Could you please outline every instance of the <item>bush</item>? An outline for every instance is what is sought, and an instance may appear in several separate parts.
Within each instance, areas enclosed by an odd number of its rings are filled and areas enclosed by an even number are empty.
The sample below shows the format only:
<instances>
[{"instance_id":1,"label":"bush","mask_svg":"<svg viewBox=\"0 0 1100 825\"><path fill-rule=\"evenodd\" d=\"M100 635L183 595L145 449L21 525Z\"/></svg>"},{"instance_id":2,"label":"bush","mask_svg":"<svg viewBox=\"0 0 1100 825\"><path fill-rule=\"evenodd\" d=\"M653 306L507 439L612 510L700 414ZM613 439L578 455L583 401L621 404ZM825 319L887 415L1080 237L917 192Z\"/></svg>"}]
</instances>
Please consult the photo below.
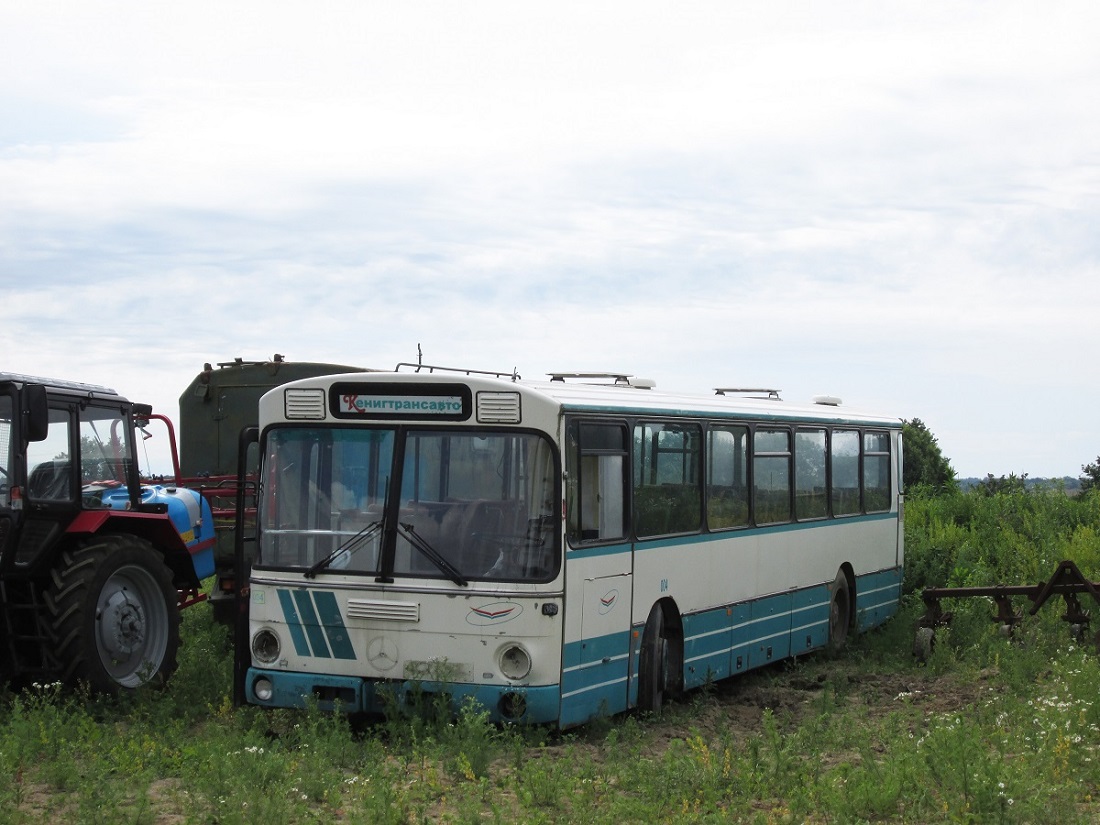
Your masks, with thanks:
<instances>
[{"instance_id":1,"label":"bush","mask_svg":"<svg viewBox=\"0 0 1100 825\"><path fill-rule=\"evenodd\" d=\"M914 496L906 500L906 560L905 593L919 591L926 587L959 586L988 586L998 584L1033 584L1048 579L1062 559L1072 559L1086 577L1095 578L1100 572L1100 497L1092 495L1072 499L1061 491L1026 489L1021 485L1009 485L1003 489L977 488L968 492L951 492L942 495Z\"/></svg>"}]
</instances>

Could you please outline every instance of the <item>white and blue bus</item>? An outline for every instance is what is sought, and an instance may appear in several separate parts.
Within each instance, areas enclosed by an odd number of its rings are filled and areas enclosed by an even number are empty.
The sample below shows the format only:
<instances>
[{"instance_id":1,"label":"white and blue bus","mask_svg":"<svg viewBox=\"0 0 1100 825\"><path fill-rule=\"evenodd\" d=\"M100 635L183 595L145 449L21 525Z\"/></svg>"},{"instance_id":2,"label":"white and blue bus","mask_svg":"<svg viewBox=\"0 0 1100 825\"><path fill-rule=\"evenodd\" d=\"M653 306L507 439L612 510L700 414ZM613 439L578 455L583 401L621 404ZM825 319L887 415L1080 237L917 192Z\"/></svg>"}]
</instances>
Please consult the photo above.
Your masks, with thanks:
<instances>
[{"instance_id":1,"label":"white and blue bus","mask_svg":"<svg viewBox=\"0 0 1100 825\"><path fill-rule=\"evenodd\" d=\"M238 669L245 700L267 707L334 706L352 712L385 712L389 702L444 691L456 705L472 695L498 720L556 724L563 728L633 708L657 711L669 695L845 640L849 632L878 626L897 611L903 568L901 420L852 412L830 397L794 406L773 391L717 390L712 396L669 395L627 375L556 374L541 383L479 372L399 368L396 372L331 375L300 380L270 391L260 401L257 551L247 591L247 642Z\"/></svg>"}]
</instances>

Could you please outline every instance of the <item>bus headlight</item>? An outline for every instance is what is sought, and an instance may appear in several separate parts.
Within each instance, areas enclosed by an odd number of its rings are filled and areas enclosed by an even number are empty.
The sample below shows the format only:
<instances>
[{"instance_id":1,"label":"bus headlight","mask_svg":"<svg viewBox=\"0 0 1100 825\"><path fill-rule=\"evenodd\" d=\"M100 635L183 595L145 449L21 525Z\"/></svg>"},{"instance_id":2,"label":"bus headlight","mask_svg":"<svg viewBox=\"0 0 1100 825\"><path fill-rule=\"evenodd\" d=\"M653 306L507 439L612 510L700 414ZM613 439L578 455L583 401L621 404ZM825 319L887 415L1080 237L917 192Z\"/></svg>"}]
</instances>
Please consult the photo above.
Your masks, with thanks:
<instances>
[{"instance_id":1,"label":"bus headlight","mask_svg":"<svg viewBox=\"0 0 1100 825\"><path fill-rule=\"evenodd\" d=\"M251 648L253 655L257 661L266 664L274 662L280 656L281 648L279 638L274 631L265 628L260 630L253 636Z\"/></svg>"},{"instance_id":2,"label":"bus headlight","mask_svg":"<svg viewBox=\"0 0 1100 825\"><path fill-rule=\"evenodd\" d=\"M516 681L524 678L531 672L532 662L530 656L524 648L518 645L510 645L502 651L499 657L499 666L502 674L509 680Z\"/></svg>"}]
</instances>

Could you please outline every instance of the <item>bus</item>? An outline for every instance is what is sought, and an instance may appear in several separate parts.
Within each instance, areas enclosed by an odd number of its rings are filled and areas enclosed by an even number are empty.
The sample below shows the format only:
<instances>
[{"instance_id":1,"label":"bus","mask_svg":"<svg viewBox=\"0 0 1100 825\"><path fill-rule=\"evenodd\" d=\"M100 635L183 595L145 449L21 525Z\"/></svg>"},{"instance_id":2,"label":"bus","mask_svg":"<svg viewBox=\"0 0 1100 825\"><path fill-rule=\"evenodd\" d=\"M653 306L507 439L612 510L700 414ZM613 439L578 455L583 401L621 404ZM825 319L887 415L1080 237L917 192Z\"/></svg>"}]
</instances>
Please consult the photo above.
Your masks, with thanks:
<instances>
[{"instance_id":1,"label":"bus","mask_svg":"<svg viewBox=\"0 0 1100 825\"><path fill-rule=\"evenodd\" d=\"M289 383L262 396L257 430L260 459L255 558L241 602L235 689L240 700L265 707L336 707L352 713L384 714L417 697L444 695L456 707L473 697L495 721L545 723L566 728L634 708L654 712L680 692L813 650L842 645L849 634L878 626L898 611L903 563L902 420L856 412L827 396L799 406L780 399L778 391L719 388L709 396L662 393L651 382L623 374L557 373L535 383L514 375L400 364L394 372L319 376Z\"/></svg>"}]
</instances>

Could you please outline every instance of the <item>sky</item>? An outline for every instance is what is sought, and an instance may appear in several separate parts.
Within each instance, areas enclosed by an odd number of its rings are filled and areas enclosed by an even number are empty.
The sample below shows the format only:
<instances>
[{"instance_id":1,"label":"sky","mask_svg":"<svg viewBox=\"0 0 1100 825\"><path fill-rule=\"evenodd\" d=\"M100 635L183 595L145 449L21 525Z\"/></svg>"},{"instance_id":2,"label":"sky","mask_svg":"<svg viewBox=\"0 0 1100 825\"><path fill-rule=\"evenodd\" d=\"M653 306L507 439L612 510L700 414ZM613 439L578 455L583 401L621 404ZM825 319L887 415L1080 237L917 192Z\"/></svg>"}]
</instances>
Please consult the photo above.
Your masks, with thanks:
<instances>
[{"instance_id":1,"label":"sky","mask_svg":"<svg viewBox=\"0 0 1100 825\"><path fill-rule=\"evenodd\" d=\"M389 369L422 353L424 363L517 372L536 380L553 371L615 371L653 379L660 389L711 394L713 387L768 386L794 402L828 393L861 410L925 422L959 476L1075 477L1100 454L1100 4L1089 2L555 2L316 0L163 2L0 1L0 370L104 384L175 419L179 396L206 362L285 357Z\"/></svg>"}]
</instances>

